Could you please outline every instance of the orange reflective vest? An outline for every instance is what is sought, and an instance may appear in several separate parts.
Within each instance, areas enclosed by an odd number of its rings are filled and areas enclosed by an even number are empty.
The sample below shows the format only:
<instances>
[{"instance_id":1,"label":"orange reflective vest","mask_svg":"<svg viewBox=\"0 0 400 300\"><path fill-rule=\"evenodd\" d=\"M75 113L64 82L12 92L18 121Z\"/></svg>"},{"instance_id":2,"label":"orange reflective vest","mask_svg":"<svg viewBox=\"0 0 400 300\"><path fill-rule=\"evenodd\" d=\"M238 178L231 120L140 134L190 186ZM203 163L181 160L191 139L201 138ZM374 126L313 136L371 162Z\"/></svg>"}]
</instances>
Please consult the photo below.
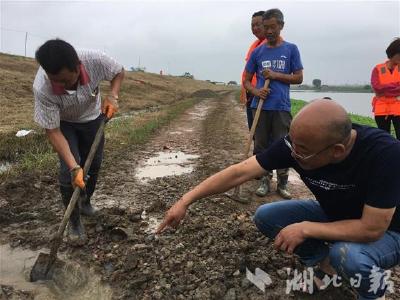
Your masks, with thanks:
<instances>
[{"instance_id":1,"label":"orange reflective vest","mask_svg":"<svg viewBox=\"0 0 400 300\"><path fill-rule=\"evenodd\" d=\"M400 102L398 97L392 96L386 96L377 94L372 101L373 111L375 116L390 115L400 115ZM377 64L374 71L377 72L379 84L383 85L390 84L400 84L400 74L398 66L395 67L391 73L386 64L387 63Z\"/></svg>"},{"instance_id":2,"label":"orange reflective vest","mask_svg":"<svg viewBox=\"0 0 400 300\"><path fill-rule=\"evenodd\" d=\"M251 55L254 49L256 48L264 42L266 40L261 40L261 41L257 39L257 40L252 43L246 55L245 60L247 62ZM247 100L246 95L246 91L243 85L245 79L246 73L245 69L242 73L242 84L241 93L240 97L241 103L245 104ZM257 81L256 76L256 74L254 74L254 75L251 82L253 86L256 86Z\"/></svg>"}]
</instances>

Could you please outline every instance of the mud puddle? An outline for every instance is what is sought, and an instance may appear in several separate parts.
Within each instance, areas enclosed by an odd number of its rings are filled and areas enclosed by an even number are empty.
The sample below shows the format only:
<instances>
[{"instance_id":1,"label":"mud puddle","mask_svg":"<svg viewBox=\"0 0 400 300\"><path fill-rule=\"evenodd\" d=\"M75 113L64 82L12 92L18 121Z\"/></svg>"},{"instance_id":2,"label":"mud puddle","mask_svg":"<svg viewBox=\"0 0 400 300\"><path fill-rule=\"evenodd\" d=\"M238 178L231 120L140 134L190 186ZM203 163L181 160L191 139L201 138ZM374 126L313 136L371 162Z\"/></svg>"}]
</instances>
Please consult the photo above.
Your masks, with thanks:
<instances>
[{"instance_id":1,"label":"mud puddle","mask_svg":"<svg viewBox=\"0 0 400 300\"><path fill-rule=\"evenodd\" d=\"M187 154L181 151L174 152L160 152L156 153L156 156L149 158L137 171L135 177L144 183L151 179L169 176L178 176L184 174L191 173L194 168L194 160L198 158L198 155L191 154Z\"/></svg>"},{"instance_id":2,"label":"mud puddle","mask_svg":"<svg viewBox=\"0 0 400 300\"><path fill-rule=\"evenodd\" d=\"M32 267L36 260L40 251L33 251L28 249L16 248L11 248L8 244L0 246L0 283L2 290L0 293L7 295L5 290L22 291L26 295L38 300L67 299L111 299L112 295L111 289L107 286L101 283L100 279L94 272L74 263L67 261L65 257L62 258L66 263L64 268L56 273L53 279L49 281L29 282L29 277Z\"/></svg>"}]
</instances>

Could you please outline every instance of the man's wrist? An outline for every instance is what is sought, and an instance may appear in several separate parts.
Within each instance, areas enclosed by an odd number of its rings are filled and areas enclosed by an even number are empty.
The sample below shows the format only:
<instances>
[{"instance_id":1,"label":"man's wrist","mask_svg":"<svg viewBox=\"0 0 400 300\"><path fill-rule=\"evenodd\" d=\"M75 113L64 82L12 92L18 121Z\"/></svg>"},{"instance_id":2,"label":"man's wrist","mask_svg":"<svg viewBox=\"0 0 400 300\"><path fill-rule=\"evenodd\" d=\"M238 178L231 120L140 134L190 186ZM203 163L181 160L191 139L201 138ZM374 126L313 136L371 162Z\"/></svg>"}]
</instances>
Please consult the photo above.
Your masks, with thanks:
<instances>
[{"instance_id":1,"label":"man's wrist","mask_svg":"<svg viewBox=\"0 0 400 300\"><path fill-rule=\"evenodd\" d=\"M79 165L77 165L75 166L69 170L70 172L71 173L81 168L81 166Z\"/></svg>"},{"instance_id":2,"label":"man's wrist","mask_svg":"<svg viewBox=\"0 0 400 300\"><path fill-rule=\"evenodd\" d=\"M109 97L113 99L114 101L118 101L119 97L118 94L112 93L111 93L106 97Z\"/></svg>"},{"instance_id":3,"label":"man's wrist","mask_svg":"<svg viewBox=\"0 0 400 300\"><path fill-rule=\"evenodd\" d=\"M304 238L309 239L307 238L312 238L312 234L310 228L312 223L308 221L303 221L302 224L303 226L303 230L302 230Z\"/></svg>"}]
</instances>

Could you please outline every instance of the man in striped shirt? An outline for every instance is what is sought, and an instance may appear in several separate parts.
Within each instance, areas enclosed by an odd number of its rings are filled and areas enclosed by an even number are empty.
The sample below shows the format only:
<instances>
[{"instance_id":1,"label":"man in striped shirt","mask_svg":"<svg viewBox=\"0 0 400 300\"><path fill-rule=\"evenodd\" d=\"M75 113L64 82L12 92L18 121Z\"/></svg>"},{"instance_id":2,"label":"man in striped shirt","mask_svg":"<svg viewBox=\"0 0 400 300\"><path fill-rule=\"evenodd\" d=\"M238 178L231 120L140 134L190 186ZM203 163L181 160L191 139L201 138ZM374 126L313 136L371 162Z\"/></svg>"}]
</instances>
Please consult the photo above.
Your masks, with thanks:
<instances>
[{"instance_id":1,"label":"man in striped shirt","mask_svg":"<svg viewBox=\"0 0 400 300\"><path fill-rule=\"evenodd\" d=\"M60 158L60 171L59 178L61 195L64 206L67 207L73 192L73 187L78 186L87 192L81 192L81 207L77 205L71 215L69 225L69 235L71 240L85 242L84 229L80 219L80 214L92 215L96 212L89 201L95 189L98 174L103 156L104 135L95 156L88 174L89 178L85 184L82 169L98 129L104 117L111 118L118 109L117 100L124 74L123 66L101 52L91 50L77 51L68 43L62 40L57 39L47 41L36 51L36 59L40 66L34 81L33 88L35 101L34 110L34 120L45 130L50 142ZM110 93L102 99L100 93L100 82L104 80L110 81Z\"/></svg>"}]
</instances>

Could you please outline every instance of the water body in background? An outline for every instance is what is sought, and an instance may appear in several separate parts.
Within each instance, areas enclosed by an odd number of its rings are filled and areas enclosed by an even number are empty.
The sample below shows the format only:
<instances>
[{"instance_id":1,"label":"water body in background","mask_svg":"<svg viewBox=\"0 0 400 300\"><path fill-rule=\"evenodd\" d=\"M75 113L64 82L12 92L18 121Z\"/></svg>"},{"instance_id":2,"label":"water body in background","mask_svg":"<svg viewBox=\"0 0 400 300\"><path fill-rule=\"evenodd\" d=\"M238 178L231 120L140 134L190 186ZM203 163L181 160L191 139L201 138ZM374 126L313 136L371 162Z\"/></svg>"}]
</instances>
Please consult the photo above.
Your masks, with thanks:
<instances>
[{"instance_id":1,"label":"water body in background","mask_svg":"<svg viewBox=\"0 0 400 300\"><path fill-rule=\"evenodd\" d=\"M330 92L322 92L302 91L290 90L290 97L294 99L298 99L306 101L310 101L318 98L329 97L336 101L346 109L350 113L356 114L364 116L373 117L372 110L371 102L374 95L373 93L352 93Z\"/></svg>"}]
</instances>

